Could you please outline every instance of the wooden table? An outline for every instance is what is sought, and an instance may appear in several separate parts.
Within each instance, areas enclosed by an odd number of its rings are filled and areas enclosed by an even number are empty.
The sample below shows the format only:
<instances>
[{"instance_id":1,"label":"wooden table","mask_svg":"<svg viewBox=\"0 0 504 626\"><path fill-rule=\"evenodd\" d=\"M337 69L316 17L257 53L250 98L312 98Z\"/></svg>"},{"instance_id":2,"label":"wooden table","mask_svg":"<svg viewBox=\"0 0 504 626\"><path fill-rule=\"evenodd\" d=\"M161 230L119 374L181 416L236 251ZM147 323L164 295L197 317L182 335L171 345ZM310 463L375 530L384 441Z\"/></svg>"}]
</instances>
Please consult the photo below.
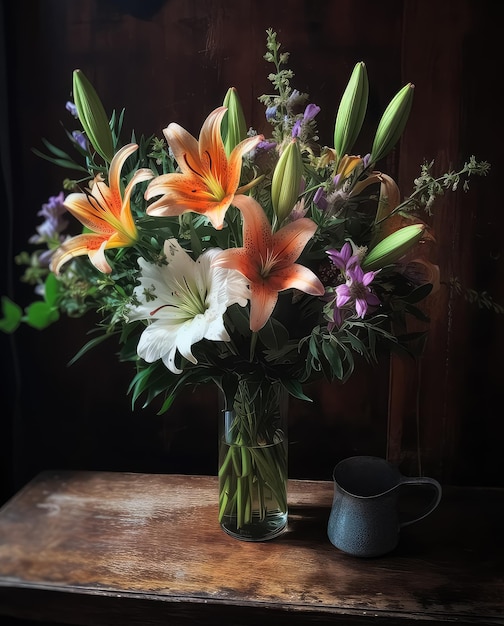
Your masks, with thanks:
<instances>
[{"instance_id":1,"label":"wooden table","mask_svg":"<svg viewBox=\"0 0 504 626\"><path fill-rule=\"evenodd\" d=\"M217 477L96 472L50 472L39 474L0 510L0 614L49 622L99 626L144 626L175 624L255 625L340 624L348 625L451 624L504 624L504 570L503 566L504 490L445 488L441 504L429 518L403 529L398 549L382 558L360 559L345 555L331 545L325 532L334 489L331 482L292 480L289 484L289 523L287 533L267 543L246 543L231 538L217 524Z\"/></svg>"}]
</instances>

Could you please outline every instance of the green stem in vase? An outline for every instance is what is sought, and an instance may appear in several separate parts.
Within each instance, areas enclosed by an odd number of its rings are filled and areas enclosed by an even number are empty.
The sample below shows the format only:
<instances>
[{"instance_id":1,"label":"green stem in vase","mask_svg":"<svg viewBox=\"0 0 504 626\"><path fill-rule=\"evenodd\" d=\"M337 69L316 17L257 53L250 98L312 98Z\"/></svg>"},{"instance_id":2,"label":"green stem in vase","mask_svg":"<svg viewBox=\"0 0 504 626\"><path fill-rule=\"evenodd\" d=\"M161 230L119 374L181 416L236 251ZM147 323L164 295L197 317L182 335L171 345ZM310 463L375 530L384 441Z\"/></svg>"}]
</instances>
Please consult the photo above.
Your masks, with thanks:
<instances>
[{"instance_id":1,"label":"green stem in vase","mask_svg":"<svg viewBox=\"0 0 504 626\"><path fill-rule=\"evenodd\" d=\"M225 409L222 413L222 426L220 444L219 467L219 522L228 533L243 539L256 540L276 534L285 527L287 516L287 454L285 402L281 383L260 378L256 379L240 378L225 399Z\"/></svg>"}]
</instances>

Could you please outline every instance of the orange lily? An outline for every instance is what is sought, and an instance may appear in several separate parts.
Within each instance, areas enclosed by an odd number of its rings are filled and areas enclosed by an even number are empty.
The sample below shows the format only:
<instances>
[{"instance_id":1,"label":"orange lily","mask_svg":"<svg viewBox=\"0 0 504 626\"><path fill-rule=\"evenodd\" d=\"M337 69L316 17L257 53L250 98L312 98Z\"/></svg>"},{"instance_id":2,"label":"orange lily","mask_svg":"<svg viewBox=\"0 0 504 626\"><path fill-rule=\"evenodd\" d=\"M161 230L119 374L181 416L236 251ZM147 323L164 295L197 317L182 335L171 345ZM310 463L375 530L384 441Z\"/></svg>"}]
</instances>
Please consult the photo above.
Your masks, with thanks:
<instances>
[{"instance_id":1,"label":"orange lily","mask_svg":"<svg viewBox=\"0 0 504 626\"><path fill-rule=\"evenodd\" d=\"M96 176L88 193L70 193L64 201L64 206L87 228L93 232L80 234L65 241L55 252L52 258L50 268L57 275L63 264L75 257L88 254L90 260L96 268L104 273L110 273L112 269L106 259L104 249L132 246L138 239L137 229L131 211L130 200L133 187L138 183L152 178L155 174L149 169L143 168L136 171L127 185L122 196L121 191L121 171L127 158L139 148L137 144L128 144L120 149L111 160L107 186L100 174Z\"/></svg>"},{"instance_id":2,"label":"orange lily","mask_svg":"<svg viewBox=\"0 0 504 626\"><path fill-rule=\"evenodd\" d=\"M198 140L178 124L172 122L163 132L182 172L165 174L158 177L150 183L146 191L145 198L149 200L162 194L161 198L150 205L147 209L148 215L161 216L177 216L190 211L205 215L217 230L222 229L225 214L235 195L242 192L251 185L238 189L241 172L242 157L264 139L262 135L251 137L240 142L227 157L221 135L221 123L227 107L218 107L207 118L203 124Z\"/></svg>"},{"instance_id":3,"label":"orange lily","mask_svg":"<svg viewBox=\"0 0 504 626\"><path fill-rule=\"evenodd\" d=\"M214 261L213 265L237 270L248 280L250 289L250 329L257 332L264 326L272 314L278 299L278 292L291 288L295 288L311 295L323 295L325 290L321 282L311 270L295 262L318 227L310 218L301 218L289 223L274 233L265 212L257 201L249 196L237 195L232 203L241 211L243 219L243 247L223 250Z\"/></svg>"}]
</instances>

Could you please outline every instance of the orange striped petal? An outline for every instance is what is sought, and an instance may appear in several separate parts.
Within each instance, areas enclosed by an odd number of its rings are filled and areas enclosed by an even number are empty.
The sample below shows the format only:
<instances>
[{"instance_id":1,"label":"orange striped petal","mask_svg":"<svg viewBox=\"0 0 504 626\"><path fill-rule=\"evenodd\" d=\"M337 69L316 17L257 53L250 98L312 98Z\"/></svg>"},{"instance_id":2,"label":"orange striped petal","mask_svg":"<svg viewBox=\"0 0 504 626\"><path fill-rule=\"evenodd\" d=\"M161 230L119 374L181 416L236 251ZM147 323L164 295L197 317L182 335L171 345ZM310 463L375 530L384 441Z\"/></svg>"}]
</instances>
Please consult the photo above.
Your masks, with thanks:
<instances>
[{"instance_id":1,"label":"orange striped petal","mask_svg":"<svg viewBox=\"0 0 504 626\"><path fill-rule=\"evenodd\" d=\"M115 155L111 162L108 177L109 187L112 194L120 198L121 194L121 172L128 157L138 149L138 144L131 143L122 147Z\"/></svg>"},{"instance_id":2,"label":"orange striped petal","mask_svg":"<svg viewBox=\"0 0 504 626\"><path fill-rule=\"evenodd\" d=\"M145 199L150 200L157 196L163 196L147 207L147 214L158 216L176 216L191 211L206 216L218 231L223 227L225 214L233 199L240 181L243 155L257 145L264 138L260 136L247 139L236 146L228 160L221 135L221 121L226 112L226 107L219 107L208 115L202 126L198 141L182 127L173 122L163 131L182 173L171 173L160 176L152 181L146 190Z\"/></svg>"},{"instance_id":3,"label":"orange striped petal","mask_svg":"<svg viewBox=\"0 0 504 626\"><path fill-rule=\"evenodd\" d=\"M86 194L76 193L72 193L67 196L64 201L64 205L72 215L73 215L86 227L96 233L104 235L109 235L115 231L110 224L103 219L104 210L98 202L94 195L87 196Z\"/></svg>"},{"instance_id":4,"label":"orange striped petal","mask_svg":"<svg viewBox=\"0 0 504 626\"><path fill-rule=\"evenodd\" d=\"M90 233L78 235L66 241L56 250L51 259L50 268L57 276L62 266L73 258L79 256L88 255L96 268L105 273L109 273L112 271L110 266L106 260L103 251L103 245L107 240L102 236ZM102 255L98 254L98 250L102 250Z\"/></svg>"}]
</instances>

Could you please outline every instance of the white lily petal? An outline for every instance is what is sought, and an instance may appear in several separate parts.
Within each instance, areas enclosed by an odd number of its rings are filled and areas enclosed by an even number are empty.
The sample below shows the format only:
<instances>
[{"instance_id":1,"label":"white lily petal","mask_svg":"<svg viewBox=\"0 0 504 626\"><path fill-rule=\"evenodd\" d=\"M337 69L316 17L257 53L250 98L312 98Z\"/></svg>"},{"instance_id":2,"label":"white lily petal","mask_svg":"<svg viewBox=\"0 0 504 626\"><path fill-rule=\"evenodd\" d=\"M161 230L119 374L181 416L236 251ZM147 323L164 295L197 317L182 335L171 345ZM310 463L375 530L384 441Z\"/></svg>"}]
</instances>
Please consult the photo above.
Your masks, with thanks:
<instances>
[{"instance_id":1,"label":"white lily petal","mask_svg":"<svg viewBox=\"0 0 504 626\"><path fill-rule=\"evenodd\" d=\"M223 316L228 307L236 303L245 306L248 300L249 292L247 282L239 272L219 267L212 267L212 261L221 251L217 249L208 249L195 262L174 238L165 242L164 249L167 264L156 265L139 258L141 273L128 314L130 321L147 320L149 324L142 334L137 349L138 355L149 363L160 359L171 372L179 374L183 371L175 365L176 352L193 364L198 363L190 348L203 339L213 341L231 341L224 325Z\"/></svg>"}]
</instances>

